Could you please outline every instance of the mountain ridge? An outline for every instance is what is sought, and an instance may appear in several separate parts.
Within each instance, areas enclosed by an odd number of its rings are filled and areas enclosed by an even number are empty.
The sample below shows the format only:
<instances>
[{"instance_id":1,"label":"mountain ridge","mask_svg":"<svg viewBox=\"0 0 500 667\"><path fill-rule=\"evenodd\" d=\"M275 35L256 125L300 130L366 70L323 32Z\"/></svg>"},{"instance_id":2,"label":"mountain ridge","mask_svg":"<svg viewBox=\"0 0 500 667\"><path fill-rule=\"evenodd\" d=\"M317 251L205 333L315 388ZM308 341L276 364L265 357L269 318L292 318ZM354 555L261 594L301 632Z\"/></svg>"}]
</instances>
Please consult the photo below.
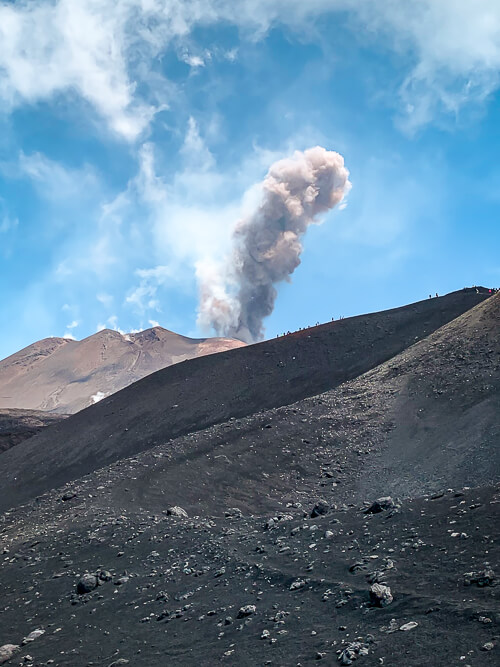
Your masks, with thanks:
<instances>
[{"instance_id":1,"label":"mountain ridge","mask_svg":"<svg viewBox=\"0 0 500 667\"><path fill-rule=\"evenodd\" d=\"M225 338L209 338L191 339L158 326L141 332L125 334L109 329L105 329L78 341L58 337L42 339L0 361L0 408L24 408L64 414L76 412L92 404L155 371L186 359L244 346L243 342Z\"/></svg>"}]
</instances>

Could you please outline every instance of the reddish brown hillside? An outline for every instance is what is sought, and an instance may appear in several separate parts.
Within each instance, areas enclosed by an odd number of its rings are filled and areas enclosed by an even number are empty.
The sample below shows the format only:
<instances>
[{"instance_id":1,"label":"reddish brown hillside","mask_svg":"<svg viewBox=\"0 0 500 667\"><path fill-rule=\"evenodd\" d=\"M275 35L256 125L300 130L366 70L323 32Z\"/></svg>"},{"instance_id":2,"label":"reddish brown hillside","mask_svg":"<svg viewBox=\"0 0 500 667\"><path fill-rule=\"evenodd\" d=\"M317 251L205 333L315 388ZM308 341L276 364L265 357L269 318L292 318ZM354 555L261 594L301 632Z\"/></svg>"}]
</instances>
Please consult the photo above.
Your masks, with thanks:
<instances>
[{"instance_id":1,"label":"reddish brown hillside","mask_svg":"<svg viewBox=\"0 0 500 667\"><path fill-rule=\"evenodd\" d=\"M73 413L95 403L151 373L184 360L244 346L242 342L224 338L191 339L159 327L136 333L123 335L116 331L104 330L81 341L73 341L60 338L50 338L39 341L0 362L0 408L20 408L62 413Z\"/></svg>"}]
</instances>

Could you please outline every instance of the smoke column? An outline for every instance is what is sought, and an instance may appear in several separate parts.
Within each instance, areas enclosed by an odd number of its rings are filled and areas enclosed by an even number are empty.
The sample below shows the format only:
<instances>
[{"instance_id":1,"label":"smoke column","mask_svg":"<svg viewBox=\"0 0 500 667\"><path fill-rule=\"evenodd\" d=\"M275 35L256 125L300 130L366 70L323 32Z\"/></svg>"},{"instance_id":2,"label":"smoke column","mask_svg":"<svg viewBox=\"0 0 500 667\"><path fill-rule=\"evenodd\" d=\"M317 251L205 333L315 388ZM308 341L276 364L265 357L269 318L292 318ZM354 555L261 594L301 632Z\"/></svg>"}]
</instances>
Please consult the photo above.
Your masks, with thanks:
<instances>
[{"instance_id":1,"label":"smoke column","mask_svg":"<svg viewBox=\"0 0 500 667\"><path fill-rule=\"evenodd\" d=\"M261 185L261 201L255 211L237 223L233 232L233 250L222 265L202 261L197 267L197 274L200 286L199 324L203 327L212 327L218 335L234 337L251 343L260 340L264 337L263 320L272 313L277 294L276 285L282 281L287 281L300 263L300 256L303 248L301 240L310 224L319 223L318 216L342 202L350 188L349 173L340 154L318 146L302 152L296 151L292 157L274 162Z\"/></svg>"}]
</instances>

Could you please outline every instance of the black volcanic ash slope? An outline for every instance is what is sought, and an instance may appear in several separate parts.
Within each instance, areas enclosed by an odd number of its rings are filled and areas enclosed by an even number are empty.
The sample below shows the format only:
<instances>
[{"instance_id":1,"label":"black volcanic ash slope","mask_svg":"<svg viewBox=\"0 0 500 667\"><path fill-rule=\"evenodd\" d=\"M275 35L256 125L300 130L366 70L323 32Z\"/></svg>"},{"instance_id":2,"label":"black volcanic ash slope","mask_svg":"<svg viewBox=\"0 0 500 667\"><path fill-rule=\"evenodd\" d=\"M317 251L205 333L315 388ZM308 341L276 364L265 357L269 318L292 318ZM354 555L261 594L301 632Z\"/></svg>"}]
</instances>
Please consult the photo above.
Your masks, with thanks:
<instances>
[{"instance_id":1,"label":"black volcanic ash slope","mask_svg":"<svg viewBox=\"0 0 500 667\"><path fill-rule=\"evenodd\" d=\"M179 503L191 513L221 514L222 509L234 505L246 512L271 513L276 506L322 496L335 503L362 503L365 499L390 494L403 497L439 492L450 487L494 485L500 477L500 336L500 294L479 305L379 367L328 392L287 405L210 427L175 439L95 473L113 506L153 513Z\"/></svg>"},{"instance_id":2,"label":"black volcanic ash slope","mask_svg":"<svg viewBox=\"0 0 500 667\"><path fill-rule=\"evenodd\" d=\"M175 665L302 666L315 664L398 667L448 666L491 667L498 664L500 613L498 577L500 559L498 446L500 385L499 294L473 308L379 366L324 393L178 437L96 471L0 516L2 555L0 562L0 644L20 644L29 633L39 629L40 637L16 650L9 665L70 667ZM83 574L101 574L101 586L78 595L77 584ZM391 587L387 606L376 606L369 593L374 584ZM366 512L375 498L393 492L388 508L377 513ZM188 510L189 517L168 516L167 508L176 505ZM310 516L320 498L322 515Z\"/></svg>"},{"instance_id":3,"label":"black volcanic ash slope","mask_svg":"<svg viewBox=\"0 0 500 667\"><path fill-rule=\"evenodd\" d=\"M196 431L229 418L249 415L259 410L288 404L305 397L315 395L356 377L392 357L490 296L486 291L464 290L396 309L334 322L256 345L182 363L153 374L16 447L2 455L4 491L0 500L0 509L14 505L121 458L144 450L179 435Z\"/></svg>"}]
</instances>

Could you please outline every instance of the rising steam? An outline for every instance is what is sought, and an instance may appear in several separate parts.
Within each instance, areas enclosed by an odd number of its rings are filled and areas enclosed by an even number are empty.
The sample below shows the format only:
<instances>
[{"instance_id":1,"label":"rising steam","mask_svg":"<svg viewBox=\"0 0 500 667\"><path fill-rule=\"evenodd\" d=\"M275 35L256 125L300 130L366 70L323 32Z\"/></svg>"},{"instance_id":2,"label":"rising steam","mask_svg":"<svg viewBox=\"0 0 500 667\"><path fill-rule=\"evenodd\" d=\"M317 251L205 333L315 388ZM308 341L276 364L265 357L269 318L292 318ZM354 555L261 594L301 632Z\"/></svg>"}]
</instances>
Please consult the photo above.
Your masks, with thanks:
<instances>
[{"instance_id":1,"label":"rising steam","mask_svg":"<svg viewBox=\"0 0 500 667\"><path fill-rule=\"evenodd\" d=\"M296 151L292 158L280 160L273 164L260 187L262 192L260 203L254 212L237 223L233 232L233 249L223 265L205 262L198 264L197 271L200 287L199 325L206 328L212 327L218 335L234 337L251 343L263 338L263 319L272 313L277 293L275 285L289 278L300 262L302 247L301 239L310 224L318 223L318 216L341 203L351 186L348 179L349 173L340 154L318 146L302 152Z\"/></svg>"}]
</instances>

